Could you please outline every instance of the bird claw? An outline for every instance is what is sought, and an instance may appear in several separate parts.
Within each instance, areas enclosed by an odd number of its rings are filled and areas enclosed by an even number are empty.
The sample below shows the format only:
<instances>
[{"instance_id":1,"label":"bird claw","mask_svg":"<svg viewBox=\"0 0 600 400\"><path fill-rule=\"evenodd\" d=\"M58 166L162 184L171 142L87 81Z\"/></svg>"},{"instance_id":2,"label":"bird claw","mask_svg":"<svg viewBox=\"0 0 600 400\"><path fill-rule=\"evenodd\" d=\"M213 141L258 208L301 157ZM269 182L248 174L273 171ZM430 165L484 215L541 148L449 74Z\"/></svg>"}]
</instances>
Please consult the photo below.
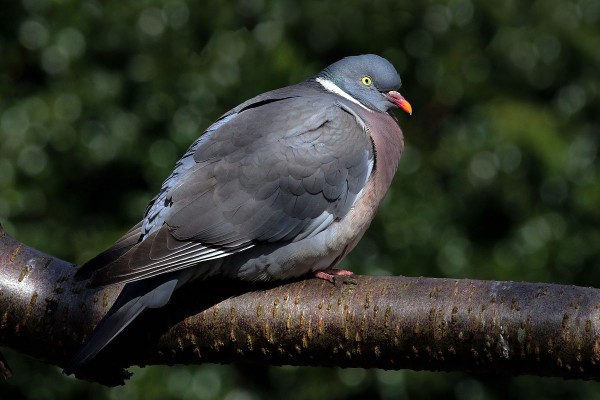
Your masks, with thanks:
<instances>
[{"instance_id":1,"label":"bird claw","mask_svg":"<svg viewBox=\"0 0 600 400\"><path fill-rule=\"evenodd\" d=\"M336 276L350 276L354 273L351 271L340 269L333 268L329 268L324 270L313 273L315 277L326 280L335 285L336 281Z\"/></svg>"}]
</instances>

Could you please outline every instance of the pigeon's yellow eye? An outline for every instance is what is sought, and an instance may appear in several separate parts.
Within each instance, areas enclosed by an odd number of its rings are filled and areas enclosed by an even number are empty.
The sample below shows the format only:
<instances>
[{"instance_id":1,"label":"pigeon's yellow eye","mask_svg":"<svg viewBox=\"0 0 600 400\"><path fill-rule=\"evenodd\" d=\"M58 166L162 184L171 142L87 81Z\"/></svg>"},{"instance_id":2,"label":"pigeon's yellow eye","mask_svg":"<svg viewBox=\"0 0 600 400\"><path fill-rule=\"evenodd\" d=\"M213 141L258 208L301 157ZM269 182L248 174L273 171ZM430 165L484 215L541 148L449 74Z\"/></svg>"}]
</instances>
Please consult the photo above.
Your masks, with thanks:
<instances>
[{"instance_id":1,"label":"pigeon's yellow eye","mask_svg":"<svg viewBox=\"0 0 600 400\"><path fill-rule=\"evenodd\" d=\"M363 76L361 80L362 84L366 86L371 86L372 84L372 78L369 76Z\"/></svg>"}]
</instances>

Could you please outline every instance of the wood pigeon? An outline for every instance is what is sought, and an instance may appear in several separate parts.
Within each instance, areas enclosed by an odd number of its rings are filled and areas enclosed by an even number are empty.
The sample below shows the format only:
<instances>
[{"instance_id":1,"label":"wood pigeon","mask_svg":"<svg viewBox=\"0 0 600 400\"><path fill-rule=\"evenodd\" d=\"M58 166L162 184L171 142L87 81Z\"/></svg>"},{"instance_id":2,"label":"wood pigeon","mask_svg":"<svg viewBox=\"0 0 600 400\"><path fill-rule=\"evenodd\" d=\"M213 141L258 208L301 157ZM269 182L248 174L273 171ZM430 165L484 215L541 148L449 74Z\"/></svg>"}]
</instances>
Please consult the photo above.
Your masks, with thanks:
<instances>
[{"instance_id":1,"label":"wood pigeon","mask_svg":"<svg viewBox=\"0 0 600 400\"><path fill-rule=\"evenodd\" d=\"M304 82L261 94L241 104L218 119L189 148L146 209L143 219L111 247L86 263L77 271L75 279L87 279L90 287L96 288L119 283L126 283L118 298L82 348L70 360L64 371L69 375L96 355L145 309L162 307L168 302L174 290L192 280L216 275L249 281L283 280L310 274L333 281L334 275L352 273L333 268L357 243L370 224L393 178L403 149L403 136L391 108L398 107L411 114L412 107L400 94L401 79L392 64L382 57L370 54L343 58Z\"/></svg>"}]
</instances>

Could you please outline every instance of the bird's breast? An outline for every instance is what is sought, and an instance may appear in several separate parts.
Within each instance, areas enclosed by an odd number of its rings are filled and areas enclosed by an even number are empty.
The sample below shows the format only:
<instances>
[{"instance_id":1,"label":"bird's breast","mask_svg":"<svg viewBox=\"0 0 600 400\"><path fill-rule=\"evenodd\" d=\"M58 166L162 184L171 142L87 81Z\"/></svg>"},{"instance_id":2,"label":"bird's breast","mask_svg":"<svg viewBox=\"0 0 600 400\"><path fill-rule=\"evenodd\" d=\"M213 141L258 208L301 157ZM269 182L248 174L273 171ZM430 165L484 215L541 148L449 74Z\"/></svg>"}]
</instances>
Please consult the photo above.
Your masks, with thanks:
<instances>
[{"instance_id":1,"label":"bird's breast","mask_svg":"<svg viewBox=\"0 0 600 400\"><path fill-rule=\"evenodd\" d=\"M352 250L361 238L371 223L393 180L404 145L402 132L395 119L387 114L372 112L367 112L360 115L364 122L366 131L371 137L374 148L375 158L374 167L368 180L363 190L346 216L337 222L331 233L330 245L333 252L340 252L335 260L339 260Z\"/></svg>"}]
</instances>

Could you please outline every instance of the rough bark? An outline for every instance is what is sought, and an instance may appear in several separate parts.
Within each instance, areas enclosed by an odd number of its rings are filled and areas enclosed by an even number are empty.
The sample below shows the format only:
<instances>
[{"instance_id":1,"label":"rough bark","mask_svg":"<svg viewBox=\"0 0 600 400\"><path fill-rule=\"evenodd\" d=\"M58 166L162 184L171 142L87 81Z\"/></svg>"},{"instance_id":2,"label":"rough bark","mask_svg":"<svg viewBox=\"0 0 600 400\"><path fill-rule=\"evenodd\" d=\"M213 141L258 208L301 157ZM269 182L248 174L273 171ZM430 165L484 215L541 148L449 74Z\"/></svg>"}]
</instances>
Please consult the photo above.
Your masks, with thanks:
<instances>
[{"instance_id":1,"label":"rough bark","mask_svg":"<svg viewBox=\"0 0 600 400\"><path fill-rule=\"evenodd\" d=\"M351 276L333 285L320 279L310 279L270 286L215 280L189 285L180 290L165 308L146 312L99 355L92 368L81 373L82 377L112 385L121 383L125 377L121 369L131 365L251 362L255 363L425 370L469 370L488 373L525 374L590 379L600 379L600 289L540 283L524 283L426 278ZM0 230L0 344L48 363L62 366L108 309L120 290L119 285L91 291L72 279L76 266L25 246Z\"/></svg>"}]
</instances>

